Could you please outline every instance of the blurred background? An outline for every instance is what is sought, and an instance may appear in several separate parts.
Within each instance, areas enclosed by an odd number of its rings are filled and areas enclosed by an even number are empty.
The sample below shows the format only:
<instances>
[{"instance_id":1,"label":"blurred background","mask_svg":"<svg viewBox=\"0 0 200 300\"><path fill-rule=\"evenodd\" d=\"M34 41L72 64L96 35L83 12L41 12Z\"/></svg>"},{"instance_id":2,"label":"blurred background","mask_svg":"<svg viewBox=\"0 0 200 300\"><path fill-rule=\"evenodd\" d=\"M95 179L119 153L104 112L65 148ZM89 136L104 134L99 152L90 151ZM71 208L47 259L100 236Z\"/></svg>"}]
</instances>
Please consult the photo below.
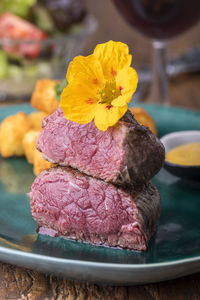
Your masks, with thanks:
<instances>
[{"instance_id":1,"label":"blurred background","mask_svg":"<svg viewBox=\"0 0 200 300\"><path fill-rule=\"evenodd\" d=\"M88 40L85 51L85 54L91 53L96 45L97 43L104 42L108 41L109 39L121 41L129 45L130 51L133 55L133 64L136 66L141 66L141 64L151 64L152 56L152 49L150 40L142 35L131 27L118 12L115 6L111 0L104 0L98 1L90 0L86 0L86 6L88 11L95 16L98 21L99 26L96 31ZM169 47L169 57L176 57L190 49L200 44L200 24L199 24L188 30L188 31L172 40Z\"/></svg>"},{"instance_id":2,"label":"blurred background","mask_svg":"<svg viewBox=\"0 0 200 300\"><path fill-rule=\"evenodd\" d=\"M91 12L96 18L99 25L95 33L88 38L85 50L85 54L91 53L98 42L99 43L104 42L110 39L127 43L130 49L130 53L133 54L133 60L132 64L138 71L145 66L152 68L152 56L153 54L151 40L140 33L128 24L116 8L112 0L102 0L100 1L86 0L87 10ZM193 60L191 61L190 68L196 72L188 72L189 70L182 65L189 61L186 59L180 61L178 70L170 70L179 76L172 76L169 85L169 97L170 101L173 105L184 106L190 108L195 107L200 110L200 94L196 95L195 90L199 90L200 82L200 23L197 23L196 25L180 35L170 40L167 58L168 61L176 60L188 53L194 53ZM150 86L145 84L144 83L138 100L149 101ZM185 21L183 18L182 20L183 24ZM187 98L186 101L183 97Z\"/></svg>"},{"instance_id":3,"label":"blurred background","mask_svg":"<svg viewBox=\"0 0 200 300\"><path fill-rule=\"evenodd\" d=\"M200 26L198 22L200 13L199 0L184 1L176 0L158 0L150 1L146 0L136 1L103 0L99 1L89 0L28 0L8 1L2 0L0 6L0 100L4 101L14 99L18 100L29 99L37 80L41 78L51 78L62 79L65 75L68 62L75 56L79 54L87 55L93 52L96 45L110 40L120 41L128 44L133 58L132 64L139 74L139 84L133 101L138 101L165 104L170 104L192 108L200 109L199 95L197 92L200 81ZM132 14L130 7L145 7L147 23L142 25L136 22L137 17ZM161 27L165 22L165 15L172 20L171 29L167 27ZM162 49L157 48L153 54L152 38L159 42ZM38 32L24 25L24 19L38 28ZM169 40L168 52L165 51L166 45L161 42L163 38ZM166 63L169 82L169 89L168 91L165 70ZM33 3L32 8L27 10L28 3ZM18 19L13 18L13 14L22 20L22 24ZM157 35L159 26L161 30ZM153 28L156 23L157 29Z\"/></svg>"}]
</instances>

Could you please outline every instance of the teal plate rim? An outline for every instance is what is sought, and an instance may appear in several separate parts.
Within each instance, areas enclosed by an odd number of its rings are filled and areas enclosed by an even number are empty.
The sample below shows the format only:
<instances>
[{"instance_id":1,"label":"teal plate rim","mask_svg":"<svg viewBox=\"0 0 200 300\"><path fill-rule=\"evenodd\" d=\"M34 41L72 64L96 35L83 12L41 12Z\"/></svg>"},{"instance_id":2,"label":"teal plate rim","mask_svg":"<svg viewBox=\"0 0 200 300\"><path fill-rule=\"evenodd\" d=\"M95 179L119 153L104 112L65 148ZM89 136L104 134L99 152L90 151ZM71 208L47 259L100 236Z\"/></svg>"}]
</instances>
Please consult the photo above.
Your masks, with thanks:
<instances>
[{"instance_id":1,"label":"teal plate rim","mask_svg":"<svg viewBox=\"0 0 200 300\"><path fill-rule=\"evenodd\" d=\"M200 271L200 257L183 259L175 261L162 263L138 264L125 264L103 263L65 259L35 254L31 254L17 250L5 249L0 246L0 257L4 262L11 263L22 267L26 267L31 269L64 277L71 280L86 281L99 284L126 285L134 285L158 282L169 280L196 273Z\"/></svg>"},{"instance_id":2,"label":"teal plate rim","mask_svg":"<svg viewBox=\"0 0 200 300\"><path fill-rule=\"evenodd\" d=\"M19 256L23 256L38 258L42 258L48 260L46 261L58 262L62 263L63 262L70 263L72 262L76 264L95 266L104 266L108 267L125 268L131 268L129 269L138 268L148 268L164 266L176 265L184 263L195 262L200 261L200 256L193 257L182 259L178 259L171 261L166 262L135 264L123 264L102 262L98 262L78 260L69 259L47 256L49 255L36 254L18 250L6 248L7 247L0 246L0 253L6 253L13 254L13 253Z\"/></svg>"}]
</instances>

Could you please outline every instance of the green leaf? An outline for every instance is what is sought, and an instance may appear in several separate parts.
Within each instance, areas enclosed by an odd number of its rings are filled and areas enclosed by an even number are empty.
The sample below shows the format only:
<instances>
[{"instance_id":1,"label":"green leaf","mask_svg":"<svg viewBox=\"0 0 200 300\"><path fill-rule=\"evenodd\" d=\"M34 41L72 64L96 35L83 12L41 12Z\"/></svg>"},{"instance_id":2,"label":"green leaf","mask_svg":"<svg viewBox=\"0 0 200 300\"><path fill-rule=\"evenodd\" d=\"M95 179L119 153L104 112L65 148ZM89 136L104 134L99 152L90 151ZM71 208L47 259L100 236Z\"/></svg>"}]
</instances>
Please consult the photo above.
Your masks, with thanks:
<instances>
[{"instance_id":1,"label":"green leaf","mask_svg":"<svg viewBox=\"0 0 200 300\"><path fill-rule=\"evenodd\" d=\"M56 84L54 88L56 93L56 98L59 102L60 100L61 94L63 90L67 85L67 83L66 79L65 79L60 82L61 83Z\"/></svg>"}]
</instances>

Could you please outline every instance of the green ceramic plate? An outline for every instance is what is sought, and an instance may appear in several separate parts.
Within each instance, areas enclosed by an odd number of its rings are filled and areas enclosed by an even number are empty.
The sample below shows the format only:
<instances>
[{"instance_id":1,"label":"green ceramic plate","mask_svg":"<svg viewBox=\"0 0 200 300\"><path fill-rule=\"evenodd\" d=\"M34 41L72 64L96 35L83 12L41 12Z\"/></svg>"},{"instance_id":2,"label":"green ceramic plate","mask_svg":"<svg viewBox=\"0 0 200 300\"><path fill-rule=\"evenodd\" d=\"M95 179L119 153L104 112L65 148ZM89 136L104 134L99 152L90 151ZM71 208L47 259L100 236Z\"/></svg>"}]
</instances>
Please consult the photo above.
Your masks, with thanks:
<instances>
[{"instance_id":1,"label":"green ceramic plate","mask_svg":"<svg viewBox=\"0 0 200 300\"><path fill-rule=\"evenodd\" d=\"M26 194L29 190L34 177L32 171L32 166L27 163L24 158L18 158L4 159L0 157L0 260L42 271L61 275L71 279L123 285L128 284L138 284L166 280L200 271L200 187L182 181L163 170L152 180L160 191L162 199L162 212L157 232L151 240L147 251L142 253L133 251L112 249L93 246L86 244L65 240L61 238L52 238L35 234L37 226L32 218L29 205L29 199ZM174 108L169 108L158 106L144 106L152 115L155 119L160 135L173 131L189 129L200 129L200 113ZM19 105L0 109L0 121L8 115L21 111L31 112L30 105Z\"/></svg>"}]
</instances>

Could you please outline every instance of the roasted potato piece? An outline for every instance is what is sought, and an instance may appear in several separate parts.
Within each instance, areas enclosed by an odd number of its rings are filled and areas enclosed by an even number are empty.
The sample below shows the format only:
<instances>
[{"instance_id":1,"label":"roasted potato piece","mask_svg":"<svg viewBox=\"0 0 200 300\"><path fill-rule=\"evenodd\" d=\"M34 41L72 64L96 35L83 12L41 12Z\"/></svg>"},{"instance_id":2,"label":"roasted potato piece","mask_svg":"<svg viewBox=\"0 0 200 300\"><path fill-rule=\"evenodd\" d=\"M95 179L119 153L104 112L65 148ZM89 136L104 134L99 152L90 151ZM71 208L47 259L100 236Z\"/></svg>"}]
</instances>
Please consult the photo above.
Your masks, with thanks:
<instances>
[{"instance_id":1,"label":"roasted potato piece","mask_svg":"<svg viewBox=\"0 0 200 300\"><path fill-rule=\"evenodd\" d=\"M47 116L47 114L43 112L39 112L39 111L37 112L33 112L30 114L28 116L29 119L32 127L34 130L41 131L42 127L42 122L43 118Z\"/></svg>"},{"instance_id":2,"label":"roasted potato piece","mask_svg":"<svg viewBox=\"0 0 200 300\"><path fill-rule=\"evenodd\" d=\"M36 149L35 149L33 157L33 167L34 165L33 171L35 175L35 176L39 175L42 171L46 169L51 168L54 164L51 163L46 160L42 157L42 153L40 152Z\"/></svg>"},{"instance_id":3,"label":"roasted potato piece","mask_svg":"<svg viewBox=\"0 0 200 300\"><path fill-rule=\"evenodd\" d=\"M157 131L154 120L153 119L147 112L147 111L142 108L138 107L130 108L131 113L133 114L135 118L138 122L138 123L147 127L156 135L157 135Z\"/></svg>"},{"instance_id":4,"label":"roasted potato piece","mask_svg":"<svg viewBox=\"0 0 200 300\"><path fill-rule=\"evenodd\" d=\"M3 120L0 126L0 152L3 157L20 156L24 155L24 149L22 143L23 138L26 132L27 132L31 129L31 125L28 117L26 113L22 112L17 113L17 114L10 116Z\"/></svg>"},{"instance_id":5,"label":"roasted potato piece","mask_svg":"<svg viewBox=\"0 0 200 300\"><path fill-rule=\"evenodd\" d=\"M23 141L23 145L26 158L29 163L33 164L33 160L34 152L36 148L36 140L40 132L41 131L33 130L29 130L24 136Z\"/></svg>"},{"instance_id":6,"label":"roasted potato piece","mask_svg":"<svg viewBox=\"0 0 200 300\"><path fill-rule=\"evenodd\" d=\"M35 88L32 95L31 102L32 107L36 108L36 109L45 113L49 115L50 114L54 112L57 108L59 104L59 102L56 98L56 93L54 88L56 84L60 82L61 81L56 80L46 79L42 79L37 81Z\"/></svg>"}]
</instances>

